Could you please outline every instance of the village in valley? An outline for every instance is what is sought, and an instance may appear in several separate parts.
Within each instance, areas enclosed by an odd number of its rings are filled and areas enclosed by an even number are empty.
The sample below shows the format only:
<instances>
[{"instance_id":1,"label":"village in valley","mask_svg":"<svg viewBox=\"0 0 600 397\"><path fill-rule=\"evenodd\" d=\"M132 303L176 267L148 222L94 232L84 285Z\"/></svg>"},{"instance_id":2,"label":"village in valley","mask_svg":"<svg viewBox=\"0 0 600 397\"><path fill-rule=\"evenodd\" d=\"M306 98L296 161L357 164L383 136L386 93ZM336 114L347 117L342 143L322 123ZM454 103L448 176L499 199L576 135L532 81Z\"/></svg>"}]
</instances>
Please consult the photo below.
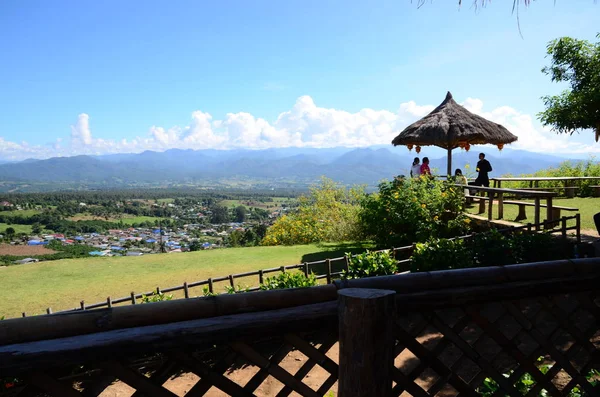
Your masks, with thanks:
<instances>
[{"instance_id":1,"label":"village in valley","mask_svg":"<svg viewBox=\"0 0 600 397\"><path fill-rule=\"evenodd\" d=\"M53 259L51 255L59 251L72 251L72 247L79 248L77 257L94 256L99 257L128 256L132 257L160 253L177 253L221 248L257 245L264 236L268 224L295 205L296 199L287 197L279 198L263 197L217 201L213 200L174 198L155 200L136 199L112 202L113 212L106 212L106 206L72 199L69 205L61 205L60 209L71 208L68 214L59 214L52 205L36 204L27 201L27 195L19 197L18 204L7 200L0 201L0 219L7 224L0 231L0 256L5 264L24 264ZM135 216L127 213L133 209L148 215ZM39 222L45 220L52 222L44 224ZM57 216L63 219L53 221Z\"/></svg>"}]
</instances>

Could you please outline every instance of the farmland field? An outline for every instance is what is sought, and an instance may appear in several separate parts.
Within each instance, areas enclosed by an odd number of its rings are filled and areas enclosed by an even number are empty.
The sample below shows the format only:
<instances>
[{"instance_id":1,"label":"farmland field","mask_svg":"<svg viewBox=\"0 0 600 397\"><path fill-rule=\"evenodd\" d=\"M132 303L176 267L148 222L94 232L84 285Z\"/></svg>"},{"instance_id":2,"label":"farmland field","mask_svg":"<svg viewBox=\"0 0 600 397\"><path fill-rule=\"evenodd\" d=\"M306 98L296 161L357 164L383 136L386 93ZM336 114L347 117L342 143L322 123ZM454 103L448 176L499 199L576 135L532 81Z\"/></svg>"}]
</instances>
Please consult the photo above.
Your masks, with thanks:
<instances>
[{"instance_id":1,"label":"farmland field","mask_svg":"<svg viewBox=\"0 0 600 397\"><path fill-rule=\"evenodd\" d=\"M31 256L51 254L56 253L56 251L49 249L44 246L15 245L5 244L0 244L0 255L25 256Z\"/></svg>"},{"instance_id":2,"label":"farmland field","mask_svg":"<svg viewBox=\"0 0 600 397\"><path fill-rule=\"evenodd\" d=\"M282 208L282 204L292 205L296 204L298 200L296 198L278 197L273 197L272 201L268 201L264 202L256 200L223 200L220 204L229 208L236 207L242 205L247 207L251 207L263 209L277 210Z\"/></svg>"},{"instance_id":3,"label":"farmland field","mask_svg":"<svg viewBox=\"0 0 600 397\"><path fill-rule=\"evenodd\" d=\"M32 229L32 225L12 224L0 223L0 234L5 234L6 229L10 227L14 229L16 233L24 233L31 234Z\"/></svg>"},{"instance_id":4,"label":"farmland field","mask_svg":"<svg viewBox=\"0 0 600 397\"><path fill-rule=\"evenodd\" d=\"M122 257L71 259L41 262L33 264L12 266L0 268L0 277L5 285L10 285L10 293L5 293L0 301L0 316L15 317L24 312L30 315L43 313L48 306L55 311L77 307L82 299L88 304L106 301L107 295L114 298L128 296L132 290L138 293L151 291L158 286L162 288L180 285L185 281L189 282L237 273L300 263L324 257L340 257L344 251L361 249L359 243L346 245L313 245L237 248L203 251L175 254L156 254L139 257ZM243 279L238 282L241 286L257 286L257 279L249 278L246 283ZM197 287L190 290L191 296L202 295L202 289ZM215 286L216 291L224 291L225 284Z\"/></svg>"},{"instance_id":5,"label":"farmland field","mask_svg":"<svg viewBox=\"0 0 600 397\"><path fill-rule=\"evenodd\" d=\"M0 214L1 215L19 216L28 217L41 213L41 211L39 210L32 209L28 209L26 210L21 210L1 211Z\"/></svg>"}]
</instances>

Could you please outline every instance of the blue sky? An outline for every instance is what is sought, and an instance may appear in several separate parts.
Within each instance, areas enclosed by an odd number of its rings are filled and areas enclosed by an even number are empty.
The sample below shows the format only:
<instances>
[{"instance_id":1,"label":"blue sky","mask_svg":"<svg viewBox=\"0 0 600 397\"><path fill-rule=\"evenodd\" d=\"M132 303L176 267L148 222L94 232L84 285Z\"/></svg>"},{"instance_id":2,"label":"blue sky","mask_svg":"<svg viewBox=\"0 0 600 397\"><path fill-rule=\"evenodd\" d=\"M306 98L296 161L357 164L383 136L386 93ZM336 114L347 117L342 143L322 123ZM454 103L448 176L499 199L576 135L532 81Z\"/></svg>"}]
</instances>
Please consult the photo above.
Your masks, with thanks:
<instances>
[{"instance_id":1,"label":"blue sky","mask_svg":"<svg viewBox=\"0 0 600 397\"><path fill-rule=\"evenodd\" d=\"M380 1L370 4L360 1L234 1L212 2L182 1L12 1L0 2L0 158L13 159L85 153L130 152L171 148L313 146L360 146L390 142L390 137L440 103L448 90L468 108L504 124L520 138L519 148L549 152L599 151L590 132L566 139L541 128L534 115L543 109L541 95L558 93L562 89L539 71L546 64L545 49L548 40L565 35L596 41L600 7L591 0L540 0L520 9L521 38L510 3L497 1L475 11L466 0L460 9L455 0L435 0L417 8L417 1L401 0Z\"/></svg>"}]
</instances>

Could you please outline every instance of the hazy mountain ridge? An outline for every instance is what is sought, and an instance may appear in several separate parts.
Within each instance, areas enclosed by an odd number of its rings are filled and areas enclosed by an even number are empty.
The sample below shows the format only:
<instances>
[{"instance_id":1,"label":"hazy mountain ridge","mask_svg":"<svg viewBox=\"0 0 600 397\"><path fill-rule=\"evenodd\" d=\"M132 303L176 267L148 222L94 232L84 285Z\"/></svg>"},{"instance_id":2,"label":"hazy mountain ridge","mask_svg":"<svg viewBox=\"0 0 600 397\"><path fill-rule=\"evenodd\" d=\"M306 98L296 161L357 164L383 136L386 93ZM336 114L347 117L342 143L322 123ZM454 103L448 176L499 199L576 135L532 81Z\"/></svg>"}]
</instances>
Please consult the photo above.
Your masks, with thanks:
<instances>
[{"instance_id":1,"label":"hazy mountain ridge","mask_svg":"<svg viewBox=\"0 0 600 397\"><path fill-rule=\"evenodd\" d=\"M187 150L173 149L162 152L147 151L139 154L121 154L98 156L81 156L54 158L43 160L28 160L18 163L0 164L0 179L12 181L105 184L117 186L130 184L187 183L205 182L227 178L235 178L270 181L274 182L284 180L303 184L315 182L322 174L342 183L376 185L378 181L402 174L407 175L412 161L416 154L403 147L375 148L330 148L324 149L294 148L256 150ZM542 154L505 149L501 152L488 153L487 157L494 169L492 175L532 173L540 169L558 165L565 158ZM479 152L475 150L468 152L454 150L453 155L453 168L460 168L467 173L466 164L470 165L473 172ZM431 166L442 172L446 170L446 157L436 158L431 157Z\"/></svg>"}]
</instances>

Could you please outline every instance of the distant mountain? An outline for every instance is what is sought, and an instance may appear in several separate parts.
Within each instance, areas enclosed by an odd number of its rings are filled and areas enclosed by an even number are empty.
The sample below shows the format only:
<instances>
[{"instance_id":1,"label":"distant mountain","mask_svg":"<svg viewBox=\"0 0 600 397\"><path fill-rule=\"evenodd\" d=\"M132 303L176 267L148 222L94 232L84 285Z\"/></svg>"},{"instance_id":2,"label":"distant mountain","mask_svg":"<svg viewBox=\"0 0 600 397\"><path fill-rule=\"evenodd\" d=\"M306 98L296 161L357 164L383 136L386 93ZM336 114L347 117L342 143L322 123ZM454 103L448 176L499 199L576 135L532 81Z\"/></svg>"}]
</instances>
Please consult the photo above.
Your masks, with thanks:
<instances>
[{"instance_id":1,"label":"distant mountain","mask_svg":"<svg viewBox=\"0 0 600 397\"><path fill-rule=\"evenodd\" d=\"M229 180L238 180L272 186L308 185L315 182L322 174L342 183L376 185L381 179L390 179L399 174L408 175L412 160L416 154L403 148L383 147L379 146L371 148L329 148L325 149L305 148L292 148L257 150L189 150L173 149L162 152L147 151L137 154L116 154L112 155L61 157L42 160L29 159L18 163L0 164L0 180L53 183L76 183L91 187L98 186L158 185L203 184L217 183L221 186ZM558 165L564 158L541 154L506 149L501 152L490 152L487 156L493 167L493 175L532 173L540 169ZM453 168L460 168L468 174L465 165L469 164L473 173L479 152L475 150L469 152L454 150L453 155ZM430 158L432 168L437 168L439 172L446 172L446 157Z\"/></svg>"}]
</instances>

